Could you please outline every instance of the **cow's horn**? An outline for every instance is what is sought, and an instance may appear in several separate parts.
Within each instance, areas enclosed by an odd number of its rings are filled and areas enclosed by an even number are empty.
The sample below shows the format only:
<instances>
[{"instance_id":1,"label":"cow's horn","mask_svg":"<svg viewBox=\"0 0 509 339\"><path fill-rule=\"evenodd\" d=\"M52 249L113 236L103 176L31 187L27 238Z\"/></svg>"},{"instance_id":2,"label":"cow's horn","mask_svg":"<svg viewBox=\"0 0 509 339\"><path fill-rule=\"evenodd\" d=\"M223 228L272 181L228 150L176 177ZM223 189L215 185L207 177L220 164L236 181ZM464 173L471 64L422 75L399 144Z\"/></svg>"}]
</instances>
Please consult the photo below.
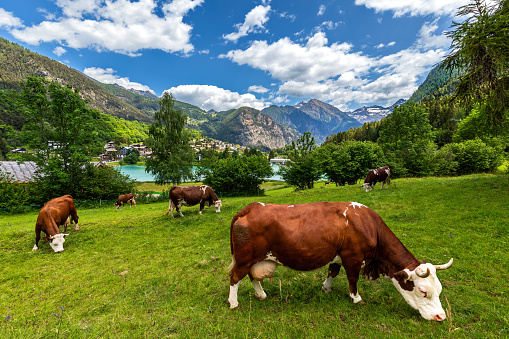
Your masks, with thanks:
<instances>
[{"instance_id":1,"label":"cow's horn","mask_svg":"<svg viewBox=\"0 0 509 339\"><path fill-rule=\"evenodd\" d=\"M50 240L54 239L54 236L50 235L49 238Z\"/></svg>"},{"instance_id":2,"label":"cow's horn","mask_svg":"<svg viewBox=\"0 0 509 339\"><path fill-rule=\"evenodd\" d=\"M430 270L428 266L426 272L422 273L422 270L420 268L416 269L416 273L419 277L423 278L427 278L430 274Z\"/></svg>"},{"instance_id":3,"label":"cow's horn","mask_svg":"<svg viewBox=\"0 0 509 339\"><path fill-rule=\"evenodd\" d=\"M64 237L68 236L70 234L63 234Z\"/></svg>"},{"instance_id":4,"label":"cow's horn","mask_svg":"<svg viewBox=\"0 0 509 339\"><path fill-rule=\"evenodd\" d=\"M445 264L441 265L434 265L435 269L438 270L443 270L447 269L452 266L453 262L453 258L451 258L449 262Z\"/></svg>"}]
</instances>

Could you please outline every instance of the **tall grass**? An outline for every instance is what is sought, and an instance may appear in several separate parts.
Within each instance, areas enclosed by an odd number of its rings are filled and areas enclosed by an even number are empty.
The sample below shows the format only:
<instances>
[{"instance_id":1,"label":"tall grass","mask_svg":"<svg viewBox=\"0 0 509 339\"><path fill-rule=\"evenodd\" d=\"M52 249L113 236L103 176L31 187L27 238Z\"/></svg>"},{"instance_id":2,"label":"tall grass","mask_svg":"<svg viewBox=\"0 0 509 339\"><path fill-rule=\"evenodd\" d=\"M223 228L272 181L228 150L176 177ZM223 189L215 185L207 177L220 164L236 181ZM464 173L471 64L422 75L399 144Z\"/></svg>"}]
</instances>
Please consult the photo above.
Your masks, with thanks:
<instances>
[{"instance_id":1,"label":"tall grass","mask_svg":"<svg viewBox=\"0 0 509 339\"><path fill-rule=\"evenodd\" d=\"M39 251L32 252L37 211L20 215L0 216L0 260L0 337L5 338L155 338L164 337L187 338L275 338L404 337L496 338L509 336L509 289L507 284L509 255L509 175L472 175L452 178L393 179L390 188L366 193L358 186L335 187L319 185L313 190L295 192L290 188L270 189L264 197L226 199L219 214L209 207L199 216L197 207L183 207L184 219L166 217L167 202L145 204L141 201L137 207L115 210L114 205L91 209L77 205L81 229L68 235L63 253L55 254L46 242L41 241ZM319 201L358 201L377 211L410 251L419 259L434 263L445 263L452 257L456 260L450 269L438 273L444 288L440 298L449 318L442 323L426 321L403 300L390 281L359 282L359 290L367 305L353 305L348 300L348 283L343 270L333 283L334 293L324 294L320 287L327 274L327 267L311 272L300 272L278 267L272 284L266 280L264 285L268 298L262 302L257 300L248 278L241 283L238 297L241 308L231 311L227 305L229 278L226 268L230 262L229 229L233 215L252 201L280 203L301 203Z\"/></svg>"}]
</instances>

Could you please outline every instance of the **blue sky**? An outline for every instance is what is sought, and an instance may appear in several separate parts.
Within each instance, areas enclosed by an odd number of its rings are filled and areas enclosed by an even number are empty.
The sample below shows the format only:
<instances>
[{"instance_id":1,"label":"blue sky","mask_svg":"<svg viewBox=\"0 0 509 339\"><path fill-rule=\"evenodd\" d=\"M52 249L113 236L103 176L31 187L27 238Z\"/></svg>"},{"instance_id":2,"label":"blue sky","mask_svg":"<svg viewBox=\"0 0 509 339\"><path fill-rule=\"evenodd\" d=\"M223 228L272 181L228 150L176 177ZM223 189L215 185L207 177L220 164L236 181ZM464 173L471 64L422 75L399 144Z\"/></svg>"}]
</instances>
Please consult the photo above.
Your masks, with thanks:
<instances>
[{"instance_id":1,"label":"blue sky","mask_svg":"<svg viewBox=\"0 0 509 339\"><path fill-rule=\"evenodd\" d=\"M284 0L239 1L223 0L18 0L0 2L0 36L35 52L61 62L104 83L117 83L127 88L149 90L159 97L164 91L170 91L176 99L206 109L224 110L246 106L261 109L270 105L294 105L304 100L318 99L333 105L344 111L372 105L389 106L400 98L408 99L424 79L433 66L447 54L450 42L443 33L449 29L459 6L467 4L469 0Z\"/></svg>"}]
</instances>

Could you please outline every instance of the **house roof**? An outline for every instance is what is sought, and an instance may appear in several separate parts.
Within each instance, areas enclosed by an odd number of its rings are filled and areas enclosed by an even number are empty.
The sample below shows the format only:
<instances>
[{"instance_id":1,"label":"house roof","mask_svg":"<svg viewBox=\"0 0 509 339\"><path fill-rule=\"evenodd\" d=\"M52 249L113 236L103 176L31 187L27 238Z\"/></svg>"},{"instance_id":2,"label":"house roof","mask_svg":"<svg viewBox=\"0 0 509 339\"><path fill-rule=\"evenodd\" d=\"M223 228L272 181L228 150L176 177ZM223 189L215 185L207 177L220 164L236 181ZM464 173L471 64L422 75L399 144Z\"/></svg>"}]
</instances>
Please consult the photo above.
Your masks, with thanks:
<instances>
[{"instance_id":1,"label":"house roof","mask_svg":"<svg viewBox=\"0 0 509 339\"><path fill-rule=\"evenodd\" d=\"M31 182L35 181L34 177L37 167L33 161L26 161L22 163L18 163L17 161L0 161L0 171L5 173L14 177L17 182Z\"/></svg>"}]
</instances>

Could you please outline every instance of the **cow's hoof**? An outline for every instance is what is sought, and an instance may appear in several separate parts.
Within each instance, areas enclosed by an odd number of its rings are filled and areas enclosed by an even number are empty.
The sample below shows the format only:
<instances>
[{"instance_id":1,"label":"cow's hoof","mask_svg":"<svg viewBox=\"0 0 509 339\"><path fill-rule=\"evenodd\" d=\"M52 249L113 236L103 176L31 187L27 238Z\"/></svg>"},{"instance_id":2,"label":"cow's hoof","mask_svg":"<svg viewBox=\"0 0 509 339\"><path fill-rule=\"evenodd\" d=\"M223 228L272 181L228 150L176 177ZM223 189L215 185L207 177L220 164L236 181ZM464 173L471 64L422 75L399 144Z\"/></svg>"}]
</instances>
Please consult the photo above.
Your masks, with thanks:
<instances>
[{"instance_id":1,"label":"cow's hoof","mask_svg":"<svg viewBox=\"0 0 509 339\"><path fill-rule=\"evenodd\" d=\"M352 303L361 305L365 305L366 303L362 298L360 301L356 301L351 297L349 298Z\"/></svg>"},{"instance_id":2,"label":"cow's hoof","mask_svg":"<svg viewBox=\"0 0 509 339\"><path fill-rule=\"evenodd\" d=\"M230 304L230 309L233 309L231 310L238 308L239 305L238 302L229 302L231 301L227 302Z\"/></svg>"},{"instance_id":3,"label":"cow's hoof","mask_svg":"<svg viewBox=\"0 0 509 339\"><path fill-rule=\"evenodd\" d=\"M256 293L254 294L257 299L259 300L263 300L267 298L267 295L264 293L259 295L259 294Z\"/></svg>"},{"instance_id":4,"label":"cow's hoof","mask_svg":"<svg viewBox=\"0 0 509 339\"><path fill-rule=\"evenodd\" d=\"M328 288L324 286L322 286L322 291L326 293L327 294L331 293L332 292L332 288Z\"/></svg>"}]
</instances>

